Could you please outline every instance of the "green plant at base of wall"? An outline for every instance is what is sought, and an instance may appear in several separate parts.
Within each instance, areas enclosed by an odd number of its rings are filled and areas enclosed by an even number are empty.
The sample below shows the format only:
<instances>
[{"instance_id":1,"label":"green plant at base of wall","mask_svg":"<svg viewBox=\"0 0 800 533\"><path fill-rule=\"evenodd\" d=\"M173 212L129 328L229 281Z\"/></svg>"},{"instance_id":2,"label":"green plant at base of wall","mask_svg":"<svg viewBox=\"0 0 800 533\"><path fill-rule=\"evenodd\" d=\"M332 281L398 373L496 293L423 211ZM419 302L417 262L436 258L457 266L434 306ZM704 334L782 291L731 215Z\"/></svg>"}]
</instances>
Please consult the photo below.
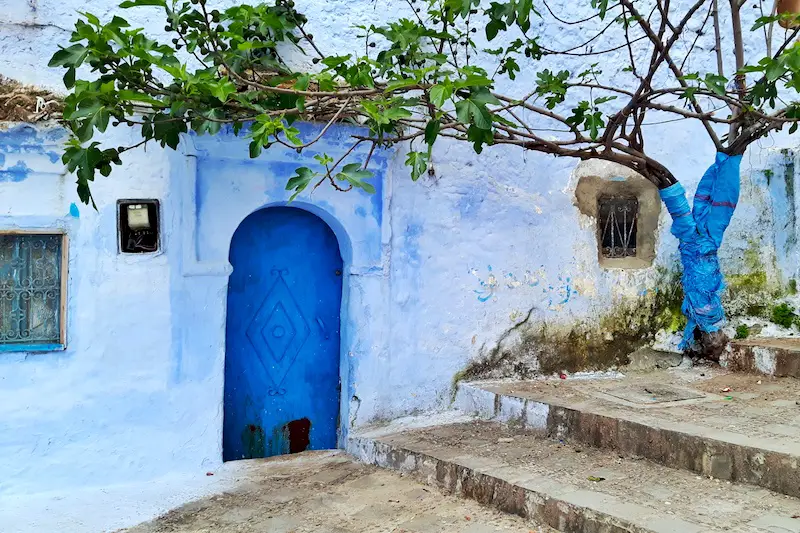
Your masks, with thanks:
<instances>
[{"instance_id":1,"label":"green plant at base of wall","mask_svg":"<svg viewBox=\"0 0 800 533\"><path fill-rule=\"evenodd\" d=\"M736 330L735 339L745 339L749 337L750 333L750 329L747 325L743 324L738 326L737 326Z\"/></svg>"},{"instance_id":2,"label":"green plant at base of wall","mask_svg":"<svg viewBox=\"0 0 800 533\"><path fill-rule=\"evenodd\" d=\"M794 309L786 303L782 303L772 307L771 317L771 321L776 324L789 329L794 323L797 318L794 313Z\"/></svg>"}]
</instances>

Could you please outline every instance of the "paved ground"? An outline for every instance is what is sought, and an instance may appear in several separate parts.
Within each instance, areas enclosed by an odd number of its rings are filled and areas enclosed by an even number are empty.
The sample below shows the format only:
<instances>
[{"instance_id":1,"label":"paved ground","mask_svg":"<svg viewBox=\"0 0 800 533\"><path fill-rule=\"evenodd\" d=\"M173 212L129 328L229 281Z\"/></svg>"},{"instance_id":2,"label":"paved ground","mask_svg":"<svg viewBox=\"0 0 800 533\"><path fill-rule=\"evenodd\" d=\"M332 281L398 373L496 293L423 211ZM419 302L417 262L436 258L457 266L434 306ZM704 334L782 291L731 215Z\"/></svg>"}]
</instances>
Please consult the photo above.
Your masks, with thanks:
<instances>
[{"instance_id":1,"label":"paved ground","mask_svg":"<svg viewBox=\"0 0 800 533\"><path fill-rule=\"evenodd\" d=\"M788 444L800 443L800 380L792 378L774 378L756 375L731 373L718 368L696 367L689 370L675 370L646 373L630 373L623 379L577 380L551 380L487 383L480 386L495 393L543 401L564 406L599 410L612 416L623 414L643 422L659 420L669 423L689 424L707 429L721 437L729 434L754 439L767 445L773 444L780 449ZM685 399L667 397L670 390L680 392L695 392L697 397Z\"/></svg>"},{"instance_id":2,"label":"paved ground","mask_svg":"<svg viewBox=\"0 0 800 533\"><path fill-rule=\"evenodd\" d=\"M665 467L645 460L624 458L614 451L567 444L541 437L534 432L491 422L468 422L408 430L378 437L377 441L390 445L393 450L406 450L467 466L475 471L502 479L513 479L520 485L557 499L576 502L588 502L598 508L618 509L625 506L638 524L652 526L657 520L663 529L652 530L674 533L707 533L723 531L734 533L800 533L800 522L797 518L800 507L798 500L757 487L727 482L695 475L689 472ZM409 461L398 453L393 458L397 462Z\"/></svg>"},{"instance_id":3,"label":"paved ground","mask_svg":"<svg viewBox=\"0 0 800 533\"><path fill-rule=\"evenodd\" d=\"M232 490L182 506L153 521L128 529L126 533L359 533L552 533L551 529L534 525L519 517L503 514L481 506L473 501L458 499L398 474L357 463L341 452L307 452L297 455L265 460L247 461Z\"/></svg>"}]
</instances>

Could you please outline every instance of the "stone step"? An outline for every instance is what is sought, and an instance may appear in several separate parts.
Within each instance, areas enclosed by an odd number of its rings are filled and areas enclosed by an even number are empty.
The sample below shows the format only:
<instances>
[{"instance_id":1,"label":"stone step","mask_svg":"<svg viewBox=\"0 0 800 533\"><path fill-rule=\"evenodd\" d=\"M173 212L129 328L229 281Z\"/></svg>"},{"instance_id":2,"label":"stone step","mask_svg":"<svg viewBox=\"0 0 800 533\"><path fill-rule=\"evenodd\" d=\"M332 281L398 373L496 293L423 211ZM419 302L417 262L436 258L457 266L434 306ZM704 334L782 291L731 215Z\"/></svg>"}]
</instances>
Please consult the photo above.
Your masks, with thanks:
<instances>
[{"instance_id":1,"label":"stone step","mask_svg":"<svg viewBox=\"0 0 800 533\"><path fill-rule=\"evenodd\" d=\"M731 370L735 371L754 372L770 376L800 378L800 338L758 338L749 340L732 341L722 359L721 363Z\"/></svg>"},{"instance_id":2,"label":"stone step","mask_svg":"<svg viewBox=\"0 0 800 533\"><path fill-rule=\"evenodd\" d=\"M551 527L566 533L798 533L800 529L800 501L761 488L697 476L688 472L664 467L645 460L626 459L610 451L562 444L525 429L489 421L472 421L412 429L397 425L352 435L347 449L361 461L410 474L418 479L456 494Z\"/></svg>"},{"instance_id":3,"label":"stone step","mask_svg":"<svg viewBox=\"0 0 800 533\"><path fill-rule=\"evenodd\" d=\"M627 457L642 457L666 466L720 479L757 485L786 495L800 497L800 382L788 378L781 380L748 375L696 369L689 371L665 371L639 375L630 375L620 379L460 383L454 405L462 412L536 431L553 439L614 451Z\"/></svg>"}]
</instances>

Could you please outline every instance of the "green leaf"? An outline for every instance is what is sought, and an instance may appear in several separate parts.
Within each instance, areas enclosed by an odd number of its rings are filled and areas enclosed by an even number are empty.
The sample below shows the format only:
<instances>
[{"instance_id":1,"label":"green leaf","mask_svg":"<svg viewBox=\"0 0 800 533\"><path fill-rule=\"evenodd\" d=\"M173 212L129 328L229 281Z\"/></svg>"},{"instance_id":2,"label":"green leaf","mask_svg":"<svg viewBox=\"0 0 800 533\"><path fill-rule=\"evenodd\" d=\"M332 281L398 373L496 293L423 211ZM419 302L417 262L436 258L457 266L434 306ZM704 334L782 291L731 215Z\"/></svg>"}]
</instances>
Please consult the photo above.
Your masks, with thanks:
<instances>
[{"instance_id":1,"label":"green leaf","mask_svg":"<svg viewBox=\"0 0 800 533\"><path fill-rule=\"evenodd\" d=\"M373 173L370 171L362 169L360 163L353 163L346 165L342 168L342 172L348 174L351 178L356 179L368 179L373 177Z\"/></svg>"},{"instance_id":2,"label":"green leaf","mask_svg":"<svg viewBox=\"0 0 800 533\"><path fill-rule=\"evenodd\" d=\"M120 3L119 7L124 9L141 6L154 6L167 7L166 0L127 0Z\"/></svg>"},{"instance_id":3,"label":"green leaf","mask_svg":"<svg viewBox=\"0 0 800 533\"><path fill-rule=\"evenodd\" d=\"M599 19L603 20L607 12L608 8L609 0L591 0L591 6L598 9L599 13Z\"/></svg>"},{"instance_id":4,"label":"green leaf","mask_svg":"<svg viewBox=\"0 0 800 533\"><path fill-rule=\"evenodd\" d=\"M519 125L512 121L507 119L504 117L498 114L494 114L492 115L494 122L502 124L511 127L519 127Z\"/></svg>"},{"instance_id":5,"label":"green leaf","mask_svg":"<svg viewBox=\"0 0 800 533\"><path fill-rule=\"evenodd\" d=\"M472 92L469 99L475 103L479 105L500 105L503 103L491 93L487 88L481 88L473 91Z\"/></svg>"},{"instance_id":6,"label":"green leaf","mask_svg":"<svg viewBox=\"0 0 800 533\"><path fill-rule=\"evenodd\" d=\"M483 130L491 130L493 121L493 117L486 106L473 103L472 116L474 125Z\"/></svg>"},{"instance_id":7,"label":"green leaf","mask_svg":"<svg viewBox=\"0 0 800 533\"><path fill-rule=\"evenodd\" d=\"M487 87L492 85L493 81L484 75L470 74L463 79L458 80L454 83L454 87L457 89L469 87Z\"/></svg>"},{"instance_id":8,"label":"green leaf","mask_svg":"<svg viewBox=\"0 0 800 533\"><path fill-rule=\"evenodd\" d=\"M286 137L290 142L296 146L303 145L303 141L299 138L300 131L297 128L291 127L284 127L284 133Z\"/></svg>"},{"instance_id":9,"label":"green leaf","mask_svg":"<svg viewBox=\"0 0 800 533\"><path fill-rule=\"evenodd\" d=\"M153 137L160 142L162 146L168 146L173 149L177 148L180 142L180 135L187 132L187 125L182 121L174 121L168 114L158 114L153 119Z\"/></svg>"},{"instance_id":10,"label":"green leaf","mask_svg":"<svg viewBox=\"0 0 800 533\"><path fill-rule=\"evenodd\" d=\"M237 50L242 51L247 51L255 49L274 48L275 43L270 41L246 41L238 44L237 46Z\"/></svg>"},{"instance_id":11,"label":"green leaf","mask_svg":"<svg viewBox=\"0 0 800 533\"><path fill-rule=\"evenodd\" d=\"M382 114L382 116L390 121L396 121L405 118L411 117L412 113L408 110L404 108L400 107L392 107L385 110Z\"/></svg>"},{"instance_id":12,"label":"green leaf","mask_svg":"<svg viewBox=\"0 0 800 533\"><path fill-rule=\"evenodd\" d=\"M609 96L606 96L597 98L593 101L595 105L600 105L608 102L617 99L617 96L613 95Z\"/></svg>"},{"instance_id":13,"label":"green leaf","mask_svg":"<svg viewBox=\"0 0 800 533\"><path fill-rule=\"evenodd\" d=\"M780 60L776 60L770 62L765 71L765 75L769 83L771 83L777 80L786 73L787 70Z\"/></svg>"},{"instance_id":14,"label":"green leaf","mask_svg":"<svg viewBox=\"0 0 800 533\"><path fill-rule=\"evenodd\" d=\"M721 96L724 96L726 92L726 85L728 81L726 77L715 74L708 73L705 77L703 81L709 90Z\"/></svg>"},{"instance_id":15,"label":"green leaf","mask_svg":"<svg viewBox=\"0 0 800 533\"><path fill-rule=\"evenodd\" d=\"M310 83L311 77L309 74L303 74L297 78L297 80L294 85L294 89L304 91L308 89Z\"/></svg>"},{"instance_id":16,"label":"green leaf","mask_svg":"<svg viewBox=\"0 0 800 533\"><path fill-rule=\"evenodd\" d=\"M426 143L431 147L435 142L437 138L441 128L441 124L439 120L430 120L426 126L424 138Z\"/></svg>"},{"instance_id":17,"label":"green leaf","mask_svg":"<svg viewBox=\"0 0 800 533\"><path fill-rule=\"evenodd\" d=\"M455 103L455 105L457 118L459 122L466 124L470 123L471 107L473 104L468 100L462 100Z\"/></svg>"},{"instance_id":18,"label":"green leaf","mask_svg":"<svg viewBox=\"0 0 800 533\"><path fill-rule=\"evenodd\" d=\"M494 140L492 131L479 128L472 124L468 129L467 134L467 139L473 143L473 148L479 155L482 151L484 145L489 145L493 144Z\"/></svg>"},{"instance_id":19,"label":"green leaf","mask_svg":"<svg viewBox=\"0 0 800 533\"><path fill-rule=\"evenodd\" d=\"M491 130L493 121L493 117L491 113L488 109L485 104L477 103L470 99L466 99L456 103L456 112L458 120L466 124L471 123L480 129L485 130Z\"/></svg>"},{"instance_id":20,"label":"green leaf","mask_svg":"<svg viewBox=\"0 0 800 533\"><path fill-rule=\"evenodd\" d=\"M527 31L526 27L529 27L530 15L533 8L533 0L518 0L517 9L517 24L524 30L522 31Z\"/></svg>"},{"instance_id":21,"label":"green leaf","mask_svg":"<svg viewBox=\"0 0 800 533\"><path fill-rule=\"evenodd\" d=\"M590 138L593 140L597 139L599 135L599 131L604 125L603 114L598 111L586 116L585 125L590 134Z\"/></svg>"},{"instance_id":22,"label":"green leaf","mask_svg":"<svg viewBox=\"0 0 800 533\"><path fill-rule=\"evenodd\" d=\"M249 143L249 154L250 158L254 159L258 157L262 152L263 147L261 143L255 140L254 140Z\"/></svg>"},{"instance_id":23,"label":"green leaf","mask_svg":"<svg viewBox=\"0 0 800 533\"><path fill-rule=\"evenodd\" d=\"M291 196L289 200L291 202L304 190L305 190L312 180L319 174L306 167L301 167L296 169L296 174L288 180L285 190L293 190L295 191Z\"/></svg>"},{"instance_id":24,"label":"green leaf","mask_svg":"<svg viewBox=\"0 0 800 533\"><path fill-rule=\"evenodd\" d=\"M469 14L473 4L478 6L481 0L445 0L445 4L446 8L461 16L461 17L465 17Z\"/></svg>"},{"instance_id":25,"label":"green leaf","mask_svg":"<svg viewBox=\"0 0 800 533\"><path fill-rule=\"evenodd\" d=\"M448 85L435 85L430 89L429 94L430 100L432 104L438 108L441 108L444 104L452 95L452 87Z\"/></svg>"},{"instance_id":26,"label":"green leaf","mask_svg":"<svg viewBox=\"0 0 800 533\"><path fill-rule=\"evenodd\" d=\"M373 177L373 172L361 168L361 163L352 163L342 167L342 170L336 176L337 179L347 182L355 188L359 188L370 194L374 194L376 191L375 186L363 180Z\"/></svg>"},{"instance_id":27,"label":"green leaf","mask_svg":"<svg viewBox=\"0 0 800 533\"><path fill-rule=\"evenodd\" d=\"M408 154L405 165L411 168L411 176L413 181L417 181L427 170L428 166L429 158L427 153L413 151Z\"/></svg>"},{"instance_id":28,"label":"green leaf","mask_svg":"<svg viewBox=\"0 0 800 533\"><path fill-rule=\"evenodd\" d=\"M60 66L76 68L80 66L88 54L88 49L84 46L80 44L74 44L72 46L58 50L51 58L48 64L49 67L55 67Z\"/></svg>"},{"instance_id":29,"label":"green leaf","mask_svg":"<svg viewBox=\"0 0 800 533\"><path fill-rule=\"evenodd\" d=\"M408 78L409 79L405 79L395 80L387 84L386 92L391 92L395 90L415 85L417 84L417 80Z\"/></svg>"},{"instance_id":30,"label":"green leaf","mask_svg":"<svg viewBox=\"0 0 800 533\"><path fill-rule=\"evenodd\" d=\"M491 41L497 36L499 32L506 29L506 24L502 21L498 19L491 19L487 24L485 28L485 32L487 40Z\"/></svg>"},{"instance_id":31,"label":"green leaf","mask_svg":"<svg viewBox=\"0 0 800 533\"><path fill-rule=\"evenodd\" d=\"M69 89L73 88L75 84L76 69L73 67L69 67L67 71L63 77L63 82L66 88Z\"/></svg>"},{"instance_id":32,"label":"green leaf","mask_svg":"<svg viewBox=\"0 0 800 533\"><path fill-rule=\"evenodd\" d=\"M119 100L147 103L155 107L163 108L164 104L160 101L144 93L130 90L123 90L118 91Z\"/></svg>"},{"instance_id":33,"label":"green leaf","mask_svg":"<svg viewBox=\"0 0 800 533\"><path fill-rule=\"evenodd\" d=\"M537 95L545 97L545 101L547 109L553 109L565 100L567 89L566 81L569 77L570 73L566 70L554 73L547 69L537 73L536 90Z\"/></svg>"},{"instance_id":34,"label":"green leaf","mask_svg":"<svg viewBox=\"0 0 800 533\"><path fill-rule=\"evenodd\" d=\"M322 59L321 63L330 69L335 69L347 63L351 59L352 55L348 55L344 56L329 56L323 59Z\"/></svg>"},{"instance_id":35,"label":"green leaf","mask_svg":"<svg viewBox=\"0 0 800 533\"><path fill-rule=\"evenodd\" d=\"M318 161L321 165L326 166L334 162L334 159L326 153L324 154L318 154L314 155L314 159Z\"/></svg>"},{"instance_id":36,"label":"green leaf","mask_svg":"<svg viewBox=\"0 0 800 533\"><path fill-rule=\"evenodd\" d=\"M521 71L520 67L516 60L512 57L506 57L502 63L502 67L499 72L501 74L507 74L512 81L516 79L516 73Z\"/></svg>"},{"instance_id":37,"label":"green leaf","mask_svg":"<svg viewBox=\"0 0 800 533\"><path fill-rule=\"evenodd\" d=\"M223 103L226 102L229 95L235 93L237 89L234 83L227 79L225 79L211 85L210 86L210 90L212 95Z\"/></svg>"}]
</instances>

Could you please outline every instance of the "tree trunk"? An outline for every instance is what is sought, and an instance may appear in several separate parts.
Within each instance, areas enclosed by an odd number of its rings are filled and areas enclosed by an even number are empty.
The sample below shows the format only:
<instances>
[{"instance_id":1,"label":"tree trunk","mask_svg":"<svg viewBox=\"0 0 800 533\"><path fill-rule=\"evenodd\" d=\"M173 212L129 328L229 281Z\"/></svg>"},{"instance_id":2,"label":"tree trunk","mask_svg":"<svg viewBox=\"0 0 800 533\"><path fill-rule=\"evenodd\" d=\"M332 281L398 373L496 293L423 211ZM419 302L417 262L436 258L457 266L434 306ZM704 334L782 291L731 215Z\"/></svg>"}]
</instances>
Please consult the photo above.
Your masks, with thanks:
<instances>
[{"instance_id":1,"label":"tree trunk","mask_svg":"<svg viewBox=\"0 0 800 533\"><path fill-rule=\"evenodd\" d=\"M693 208L689 207L685 192L680 182L659 191L673 221L671 233L678 238L683 270L682 283L684 291L683 312L687 318L687 324L682 345L683 350L717 361L728 340L720 330L725 318L721 298L725 286L719 264L717 253L738 201L740 182L740 164L742 156L734 156L718 153L715 161L702 178L695 194Z\"/></svg>"}]
</instances>

